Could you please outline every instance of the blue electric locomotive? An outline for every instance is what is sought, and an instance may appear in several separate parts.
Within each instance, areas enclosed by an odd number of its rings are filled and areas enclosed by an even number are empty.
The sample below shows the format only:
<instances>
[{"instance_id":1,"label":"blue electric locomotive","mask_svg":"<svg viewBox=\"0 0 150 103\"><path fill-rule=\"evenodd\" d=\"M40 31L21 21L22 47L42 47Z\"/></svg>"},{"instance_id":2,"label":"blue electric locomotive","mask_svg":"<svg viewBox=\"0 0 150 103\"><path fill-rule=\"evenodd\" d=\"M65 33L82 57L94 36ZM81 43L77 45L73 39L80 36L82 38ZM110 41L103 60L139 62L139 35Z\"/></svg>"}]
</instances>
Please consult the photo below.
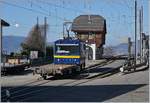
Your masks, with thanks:
<instances>
[{"instance_id":1,"label":"blue electric locomotive","mask_svg":"<svg viewBox=\"0 0 150 103\"><path fill-rule=\"evenodd\" d=\"M55 76L66 75L74 73L77 73L84 69L85 65L85 58L86 54L85 52L86 46L85 48L85 43L79 40L80 39L65 38L64 39L60 39L56 41L55 40L54 47L54 63L52 64L45 65L40 67L39 69L39 73L45 80L47 77L48 76Z\"/></svg>"},{"instance_id":2,"label":"blue electric locomotive","mask_svg":"<svg viewBox=\"0 0 150 103\"><path fill-rule=\"evenodd\" d=\"M65 39L60 39L56 41L55 40L54 51L54 64L56 65L61 64L66 65L64 64L69 65L75 65L80 66L81 69L85 67L85 52L86 46L85 48L85 43L78 39L67 38Z\"/></svg>"}]
</instances>

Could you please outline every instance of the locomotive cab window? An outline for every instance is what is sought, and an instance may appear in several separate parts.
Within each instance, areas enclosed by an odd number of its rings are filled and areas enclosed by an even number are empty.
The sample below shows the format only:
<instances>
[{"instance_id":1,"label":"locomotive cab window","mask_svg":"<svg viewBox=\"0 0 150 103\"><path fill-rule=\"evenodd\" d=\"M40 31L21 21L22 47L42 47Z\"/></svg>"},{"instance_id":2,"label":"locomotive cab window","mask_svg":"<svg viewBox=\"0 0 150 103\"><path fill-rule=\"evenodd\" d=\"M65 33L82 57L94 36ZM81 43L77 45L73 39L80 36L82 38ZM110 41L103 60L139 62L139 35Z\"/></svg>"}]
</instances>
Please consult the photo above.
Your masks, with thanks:
<instances>
[{"instance_id":1,"label":"locomotive cab window","mask_svg":"<svg viewBox=\"0 0 150 103\"><path fill-rule=\"evenodd\" d=\"M56 45L56 48L55 53L59 55L62 55L60 54L65 55L79 55L79 46L77 45Z\"/></svg>"}]
</instances>

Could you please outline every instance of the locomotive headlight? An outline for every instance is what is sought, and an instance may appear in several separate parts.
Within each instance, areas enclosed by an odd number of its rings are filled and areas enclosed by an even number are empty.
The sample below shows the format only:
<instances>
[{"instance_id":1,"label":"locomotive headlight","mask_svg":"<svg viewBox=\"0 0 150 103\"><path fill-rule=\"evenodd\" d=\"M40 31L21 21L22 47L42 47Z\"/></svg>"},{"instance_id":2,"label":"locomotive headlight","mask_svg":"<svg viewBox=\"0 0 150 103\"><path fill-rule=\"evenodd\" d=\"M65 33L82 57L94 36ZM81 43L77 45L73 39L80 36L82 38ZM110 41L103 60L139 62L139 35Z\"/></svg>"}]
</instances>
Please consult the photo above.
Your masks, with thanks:
<instances>
[{"instance_id":1,"label":"locomotive headlight","mask_svg":"<svg viewBox=\"0 0 150 103\"><path fill-rule=\"evenodd\" d=\"M57 59L58 63L60 60L61 59Z\"/></svg>"},{"instance_id":2,"label":"locomotive headlight","mask_svg":"<svg viewBox=\"0 0 150 103\"><path fill-rule=\"evenodd\" d=\"M124 72L124 68L122 66L120 69L121 72Z\"/></svg>"}]
</instances>

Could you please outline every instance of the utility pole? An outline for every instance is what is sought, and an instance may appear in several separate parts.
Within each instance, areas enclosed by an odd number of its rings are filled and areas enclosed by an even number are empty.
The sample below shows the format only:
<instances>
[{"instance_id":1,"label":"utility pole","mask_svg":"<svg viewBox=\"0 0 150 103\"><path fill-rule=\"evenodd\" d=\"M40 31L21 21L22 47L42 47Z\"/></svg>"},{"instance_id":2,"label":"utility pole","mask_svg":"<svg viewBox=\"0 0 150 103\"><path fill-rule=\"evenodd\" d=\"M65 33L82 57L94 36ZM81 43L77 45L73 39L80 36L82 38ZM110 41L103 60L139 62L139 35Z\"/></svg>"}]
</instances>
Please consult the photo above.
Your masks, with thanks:
<instances>
[{"instance_id":1,"label":"utility pole","mask_svg":"<svg viewBox=\"0 0 150 103\"><path fill-rule=\"evenodd\" d=\"M136 68L136 47L137 35L137 1L135 0L135 46L134 50L135 48L134 59L134 71Z\"/></svg>"},{"instance_id":2,"label":"utility pole","mask_svg":"<svg viewBox=\"0 0 150 103\"><path fill-rule=\"evenodd\" d=\"M45 24L43 25L45 26L44 33L44 49L45 59L46 57L46 43L47 39L46 41L47 34L46 36L47 26L47 18L45 16L44 21Z\"/></svg>"},{"instance_id":3,"label":"utility pole","mask_svg":"<svg viewBox=\"0 0 150 103\"><path fill-rule=\"evenodd\" d=\"M1 50L0 51L1 53L0 52L1 62L2 64L2 24L1 26L2 22L1 24L2 20L0 18L0 30L1 28L0 33L0 41L1 39L0 44L1 42L0 47Z\"/></svg>"},{"instance_id":4,"label":"utility pole","mask_svg":"<svg viewBox=\"0 0 150 103\"><path fill-rule=\"evenodd\" d=\"M0 44L0 50L1 48L0 53L1 59L0 59L2 64L3 61L3 65L1 65L1 68L3 66L3 68L5 64L4 61L5 63L4 58L3 52L2 41L3 29L4 25L6 28L6 26L10 26L10 24L9 24L0 18L0 41L1 39ZM6 71L4 70L3 70L4 72ZM4 74L5 76L5 73Z\"/></svg>"},{"instance_id":5,"label":"utility pole","mask_svg":"<svg viewBox=\"0 0 150 103\"><path fill-rule=\"evenodd\" d=\"M130 36L128 39L128 56L130 60L131 58L131 46L132 44Z\"/></svg>"},{"instance_id":6,"label":"utility pole","mask_svg":"<svg viewBox=\"0 0 150 103\"><path fill-rule=\"evenodd\" d=\"M141 32L142 34L141 29L141 8L139 11L139 32L140 38L140 42L139 46L140 50L139 54L140 58L140 64L142 61L141 57L142 59L142 49L141 51L142 45L141 47L142 43L142 39Z\"/></svg>"},{"instance_id":7,"label":"utility pole","mask_svg":"<svg viewBox=\"0 0 150 103\"><path fill-rule=\"evenodd\" d=\"M132 44L130 36L128 39L128 65L129 67L132 66L131 57L131 48Z\"/></svg>"},{"instance_id":8,"label":"utility pole","mask_svg":"<svg viewBox=\"0 0 150 103\"><path fill-rule=\"evenodd\" d=\"M65 34L64 33L65 33L64 29L66 29L64 27L65 23L63 23L63 35L63 39L65 39Z\"/></svg>"},{"instance_id":9,"label":"utility pole","mask_svg":"<svg viewBox=\"0 0 150 103\"><path fill-rule=\"evenodd\" d=\"M39 24L39 20L37 16L37 28Z\"/></svg>"},{"instance_id":10,"label":"utility pole","mask_svg":"<svg viewBox=\"0 0 150 103\"><path fill-rule=\"evenodd\" d=\"M145 63L149 64L149 35L145 35L143 32L143 63Z\"/></svg>"},{"instance_id":11,"label":"utility pole","mask_svg":"<svg viewBox=\"0 0 150 103\"><path fill-rule=\"evenodd\" d=\"M149 35L146 36L145 45L145 54L146 58L144 59L146 59L146 63L149 68Z\"/></svg>"},{"instance_id":12,"label":"utility pole","mask_svg":"<svg viewBox=\"0 0 150 103\"><path fill-rule=\"evenodd\" d=\"M144 58L143 49L143 5L141 8L141 60L143 63L143 56Z\"/></svg>"}]
</instances>

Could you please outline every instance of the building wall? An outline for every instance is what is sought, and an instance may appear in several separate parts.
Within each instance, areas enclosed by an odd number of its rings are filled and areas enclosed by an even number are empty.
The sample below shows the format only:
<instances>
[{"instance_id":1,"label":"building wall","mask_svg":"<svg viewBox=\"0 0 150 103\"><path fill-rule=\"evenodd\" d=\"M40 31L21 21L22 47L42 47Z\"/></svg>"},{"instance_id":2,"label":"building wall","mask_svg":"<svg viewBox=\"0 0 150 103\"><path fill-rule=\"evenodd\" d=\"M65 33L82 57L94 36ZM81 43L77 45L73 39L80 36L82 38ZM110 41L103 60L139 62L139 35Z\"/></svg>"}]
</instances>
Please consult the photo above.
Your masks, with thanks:
<instances>
[{"instance_id":1,"label":"building wall","mask_svg":"<svg viewBox=\"0 0 150 103\"><path fill-rule=\"evenodd\" d=\"M88 41L88 43L93 44L91 43L96 43L96 46L97 48L100 47L105 44L105 34L99 34L101 33L97 34L93 33L91 34L78 34L76 35L78 39L79 38L81 40L85 41L84 42Z\"/></svg>"},{"instance_id":2,"label":"building wall","mask_svg":"<svg viewBox=\"0 0 150 103\"><path fill-rule=\"evenodd\" d=\"M96 48L96 59L100 59L102 57L103 51L103 46L102 46L98 48Z\"/></svg>"},{"instance_id":3,"label":"building wall","mask_svg":"<svg viewBox=\"0 0 150 103\"><path fill-rule=\"evenodd\" d=\"M8 59L8 63L13 64L20 64L20 60L18 59Z\"/></svg>"}]
</instances>

